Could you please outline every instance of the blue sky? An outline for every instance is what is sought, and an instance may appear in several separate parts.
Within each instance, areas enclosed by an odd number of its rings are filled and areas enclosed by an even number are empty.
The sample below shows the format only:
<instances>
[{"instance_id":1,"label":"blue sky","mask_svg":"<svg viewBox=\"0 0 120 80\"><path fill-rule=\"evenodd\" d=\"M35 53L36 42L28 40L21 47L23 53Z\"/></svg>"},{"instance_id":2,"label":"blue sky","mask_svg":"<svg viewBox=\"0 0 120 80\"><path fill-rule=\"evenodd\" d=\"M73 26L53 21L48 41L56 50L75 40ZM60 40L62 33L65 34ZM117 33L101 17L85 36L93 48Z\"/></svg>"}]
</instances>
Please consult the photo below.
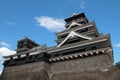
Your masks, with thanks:
<instances>
[{"instance_id":1,"label":"blue sky","mask_svg":"<svg viewBox=\"0 0 120 80\"><path fill-rule=\"evenodd\" d=\"M53 46L57 44L53 41L57 39L56 38L55 32L62 30L64 30L63 24L64 25L65 24L64 19L71 16L73 12L78 13L85 12L86 15L89 20L90 21L91 21L95 20L98 29L100 33L108 34L109 32L111 35L111 39L114 53L115 63L119 61L120 61L120 35L119 37L120 31L120 4L120 0L0 0L0 61L4 60L1 57L4 55L6 55L14 53L13 49L14 50L16 49L17 41L21 39L25 36L29 37L31 39L40 44L47 44L47 46ZM0 65L0 70L2 70L2 65ZM50 24L52 23L53 25Z\"/></svg>"}]
</instances>

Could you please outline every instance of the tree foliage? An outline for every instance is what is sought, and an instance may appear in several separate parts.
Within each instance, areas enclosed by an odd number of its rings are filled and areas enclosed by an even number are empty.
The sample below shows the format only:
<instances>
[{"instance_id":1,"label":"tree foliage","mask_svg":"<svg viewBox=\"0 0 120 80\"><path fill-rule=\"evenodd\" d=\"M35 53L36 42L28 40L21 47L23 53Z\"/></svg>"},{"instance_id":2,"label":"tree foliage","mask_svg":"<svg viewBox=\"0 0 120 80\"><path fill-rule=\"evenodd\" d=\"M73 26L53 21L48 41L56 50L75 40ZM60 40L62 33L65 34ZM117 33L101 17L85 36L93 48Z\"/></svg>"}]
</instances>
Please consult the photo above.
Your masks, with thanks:
<instances>
[{"instance_id":1,"label":"tree foliage","mask_svg":"<svg viewBox=\"0 0 120 80\"><path fill-rule=\"evenodd\" d=\"M115 66L119 68L120 70L120 61L116 63Z\"/></svg>"}]
</instances>

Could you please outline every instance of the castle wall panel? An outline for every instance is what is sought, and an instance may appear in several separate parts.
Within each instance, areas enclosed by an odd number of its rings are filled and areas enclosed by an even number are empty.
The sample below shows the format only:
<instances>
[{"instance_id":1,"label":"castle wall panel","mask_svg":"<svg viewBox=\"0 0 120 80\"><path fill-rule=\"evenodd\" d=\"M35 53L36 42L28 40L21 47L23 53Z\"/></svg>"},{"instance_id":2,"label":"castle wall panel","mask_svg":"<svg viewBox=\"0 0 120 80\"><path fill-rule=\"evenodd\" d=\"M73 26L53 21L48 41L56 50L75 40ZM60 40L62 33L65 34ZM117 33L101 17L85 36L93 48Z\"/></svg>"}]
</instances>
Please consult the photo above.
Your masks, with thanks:
<instances>
[{"instance_id":1,"label":"castle wall panel","mask_svg":"<svg viewBox=\"0 0 120 80\"><path fill-rule=\"evenodd\" d=\"M52 75L51 79L49 80L120 80L120 75L119 77L120 72L119 69L116 68L112 66L113 67L111 67L107 69L98 70L90 71L84 71L72 73L73 72L68 72L60 73Z\"/></svg>"},{"instance_id":2,"label":"castle wall panel","mask_svg":"<svg viewBox=\"0 0 120 80\"><path fill-rule=\"evenodd\" d=\"M48 80L48 73L47 73L49 65L47 63L43 62L37 62L33 63L21 65L17 66L19 65L15 66L7 67L4 68L4 72L3 72L1 77L0 80Z\"/></svg>"},{"instance_id":3,"label":"castle wall panel","mask_svg":"<svg viewBox=\"0 0 120 80\"><path fill-rule=\"evenodd\" d=\"M110 67L112 64L111 58L110 58L108 53L106 54L104 54L96 56L84 58L77 59L73 60L65 61L60 62L52 63L50 67L50 72L53 74L59 73L70 72L77 72L86 71L99 70Z\"/></svg>"}]
</instances>

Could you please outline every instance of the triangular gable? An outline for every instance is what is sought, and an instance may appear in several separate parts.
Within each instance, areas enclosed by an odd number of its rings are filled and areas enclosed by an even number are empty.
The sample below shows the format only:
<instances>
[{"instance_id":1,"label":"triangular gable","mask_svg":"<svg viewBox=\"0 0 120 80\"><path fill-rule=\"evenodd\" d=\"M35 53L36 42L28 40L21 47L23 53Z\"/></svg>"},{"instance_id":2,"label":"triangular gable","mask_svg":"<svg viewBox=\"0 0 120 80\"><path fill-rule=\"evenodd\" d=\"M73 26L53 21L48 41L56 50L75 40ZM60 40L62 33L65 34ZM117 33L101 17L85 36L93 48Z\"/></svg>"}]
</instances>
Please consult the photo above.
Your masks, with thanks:
<instances>
[{"instance_id":1,"label":"triangular gable","mask_svg":"<svg viewBox=\"0 0 120 80\"><path fill-rule=\"evenodd\" d=\"M69 27L66 29L70 29L72 26L76 25L81 26L81 24L79 24L73 21Z\"/></svg>"},{"instance_id":2,"label":"triangular gable","mask_svg":"<svg viewBox=\"0 0 120 80\"><path fill-rule=\"evenodd\" d=\"M86 39L91 40L93 38L79 34L73 31L71 31L67 37L56 47L59 47L65 43L69 38L74 38L72 37L76 36Z\"/></svg>"}]
</instances>

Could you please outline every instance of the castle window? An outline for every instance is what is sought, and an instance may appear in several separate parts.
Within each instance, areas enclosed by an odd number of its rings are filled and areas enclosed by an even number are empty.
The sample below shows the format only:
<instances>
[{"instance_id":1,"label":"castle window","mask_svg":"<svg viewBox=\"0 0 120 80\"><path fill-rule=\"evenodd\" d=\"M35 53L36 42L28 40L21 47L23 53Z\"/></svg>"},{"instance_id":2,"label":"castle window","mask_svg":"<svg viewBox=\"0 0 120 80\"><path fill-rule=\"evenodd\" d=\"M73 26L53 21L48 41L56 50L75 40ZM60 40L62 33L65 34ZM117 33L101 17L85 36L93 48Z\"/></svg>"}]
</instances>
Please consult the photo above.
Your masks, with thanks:
<instances>
[{"instance_id":1,"label":"castle window","mask_svg":"<svg viewBox=\"0 0 120 80\"><path fill-rule=\"evenodd\" d=\"M80 33L88 31L88 28L83 28L85 29L80 30Z\"/></svg>"},{"instance_id":2,"label":"castle window","mask_svg":"<svg viewBox=\"0 0 120 80\"><path fill-rule=\"evenodd\" d=\"M61 38L64 38L68 35L62 35Z\"/></svg>"},{"instance_id":3,"label":"castle window","mask_svg":"<svg viewBox=\"0 0 120 80\"><path fill-rule=\"evenodd\" d=\"M56 57L59 55L57 54L53 55Z\"/></svg>"},{"instance_id":4,"label":"castle window","mask_svg":"<svg viewBox=\"0 0 120 80\"><path fill-rule=\"evenodd\" d=\"M94 44L91 48L91 50L95 50L96 48L96 46Z\"/></svg>"},{"instance_id":5,"label":"castle window","mask_svg":"<svg viewBox=\"0 0 120 80\"><path fill-rule=\"evenodd\" d=\"M80 48L79 52L84 52L85 50L85 48L81 49Z\"/></svg>"}]
</instances>

